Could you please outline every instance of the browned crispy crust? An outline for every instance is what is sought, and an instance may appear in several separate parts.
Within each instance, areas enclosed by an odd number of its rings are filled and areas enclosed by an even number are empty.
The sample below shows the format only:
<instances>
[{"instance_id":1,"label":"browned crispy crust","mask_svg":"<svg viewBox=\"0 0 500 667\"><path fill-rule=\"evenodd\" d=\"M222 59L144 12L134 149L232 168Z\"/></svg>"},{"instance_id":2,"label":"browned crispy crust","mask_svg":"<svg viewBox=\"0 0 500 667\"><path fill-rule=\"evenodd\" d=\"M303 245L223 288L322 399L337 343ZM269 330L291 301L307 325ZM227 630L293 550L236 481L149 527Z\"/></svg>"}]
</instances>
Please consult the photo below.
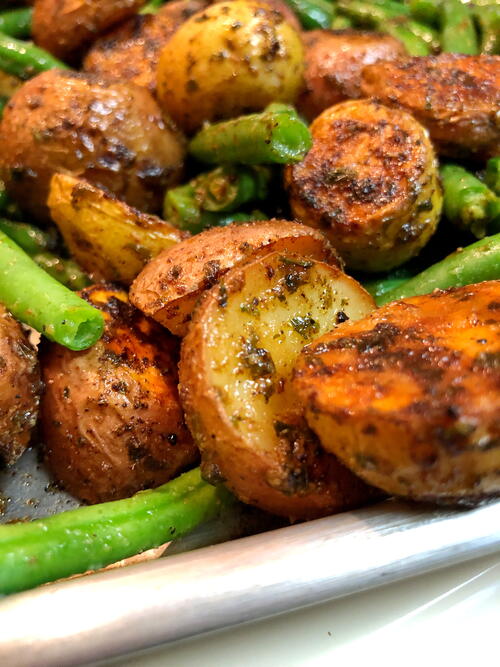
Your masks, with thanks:
<instances>
[{"instance_id":1,"label":"browned crispy crust","mask_svg":"<svg viewBox=\"0 0 500 667\"><path fill-rule=\"evenodd\" d=\"M307 407L307 419L326 449L334 453L359 476L389 493L427 501L451 503L475 502L500 493L500 281L492 281L395 302L380 309L363 320L343 325L306 348L295 371L294 386Z\"/></svg>"},{"instance_id":2,"label":"browned crispy crust","mask_svg":"<svg viewBox=\"0 0 500 667\"><path fill-rule=\"evenodd\" d=\"M378 63L364 68L362 75L362 90L365 95L375 97L384 103L406 109L428 128L432 139L443 154L452 156L485 158L500 154L500 56L468 56L456 54L443 54L439 56L412 58L405 62Z\"/></svg>"},{"instance_id":3,"label":"browned crispy crust","mask_svg":"<svg viewBox=\"0 0 500 667\"><path fill-rule=\"evenodd\" d=\"M105 336L91 348L83 352L74 352L55 344L44 343L41 353L42 374L46 387L41 406L41 419L46 462L53 475L70 493L89 503L103 502L129 496L141 489L157 486L169 480L197 460L197 450L185 426L177 391L178 376L177 372L178 342L157 324L146 318L128 303L126 292L108 285L95 285L83 291L83 297L104 312L106 321Z\"/></svg>"},{"instance_id":4,"label":"browned crispy crust","mask_svg":"<svg viewBox=\"0 0 500 667\"><path fill-rule=\"evenodd\" d=\"M361 97L361 73L364 66L380 61L393 60L406 56L406 52L402 44L394 38L388 35L352 30L335 31L331 30L313 30L304 32L303 39L306 51L305 89L297 101L297 108L308 120L312 120L327 108L344 100Z\"/></svg>"}]
</instances>

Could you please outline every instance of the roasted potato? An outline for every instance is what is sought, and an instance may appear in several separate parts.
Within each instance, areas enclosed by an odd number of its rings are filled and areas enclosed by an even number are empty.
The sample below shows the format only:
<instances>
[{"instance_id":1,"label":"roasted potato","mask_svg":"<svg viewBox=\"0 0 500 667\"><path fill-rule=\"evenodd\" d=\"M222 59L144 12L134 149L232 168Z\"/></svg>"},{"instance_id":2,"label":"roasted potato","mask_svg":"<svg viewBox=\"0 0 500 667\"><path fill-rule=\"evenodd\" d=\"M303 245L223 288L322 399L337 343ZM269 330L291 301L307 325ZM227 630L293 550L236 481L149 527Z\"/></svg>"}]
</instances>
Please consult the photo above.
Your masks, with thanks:
<instances>
[{"instance_id":1,"label":"roasted potato","mask_svg":"<svg viewBox=\"0 0 500 667\"><path fill-rule=\"evenodd\" d=\"M28 445L32 430L37 420L41 383L36 352L18 322L0 304L0 458L8 464L13 463L24 451Z\"/></svg>"},{"instance_id":2,"label":"roasted potato","mask_svg":"<svg viewBox=\"0 0 500 667\"><path fill-rule=\"evenodd\" d=\"M144 4L145 0L74 0L35 0L32 24L32 32L35 43L44 48L59 58L72 63L76 62L84 49L99 34L134 14Z\"/></svg>"},{"instance_id":3,"label":"roasted potato","mask_svg":"<svg viewBox=\"0 0 500 667\"><path fill-rule=\"evenodd\" d=\"M41 420L46 463L57 481L78 498L89 503L103 502L128 496L141 489L162 484L196 461L198 453L184 424L177 388L177 341L155 323L147 319L128 303L126 292L106 285L96 285L83 291L82 296L105 313L106 326L103 338L91 348L83 352L74 352L53 343L47 343L42 347L41 364L45 390L41 405Z\"/></svg>"},{"instance_id":4,"label":"roasted potato","mask_svg":"<svg viewBox=\"0 0 500 667\"><path fill-rule=\"evenodd\" d=\"M203 9L209 4L207 0L173 0L160 8L156 14L138 14L94 42L84 59L83 64L84 71L118 81L128 81L148 88L153 92L156 88L157 69L161 50L180 25L193 14Z\"/></svg>"},{"instance_id":5,"label":"roasted potato","mask_svg":"<svg viewBox=\"0 0 500 667\"><path fill-rule=\"evenodd\" d=\"M12 76L0 70L0 96L5 97L11 97L17 89L19 89L23 83L22 80L14 76Z\"/></svg>"},{"instance_id":6,"label":"roasted potato","mask_svg":"<svg viewBox=\"0 0 500 667\"><path fill-rule=\"evenodd\" d=\"M395 60L405 56L406 52L401 42L386 34L348 30L313 30L304 32L303 39L306 50L305 89L297 99L297 108L308 120L312 120L328 107L348 99L361 97L361 73L364 66L381 61Z\"/></svg>"},{"instance_id":7,"label":"roasted potato","mask_svg":"<svg viewBox=\"0 0 500 667\"><path fill-rule=\"evenodd\" d=\"M313 146L302 162L285 167L285 185L288 189L293 215L302 222L323 229L349 267L365 271L382 271L396 267L418 253L435 231L442 207L442 198L435 155L425 129L407 113L365 100L343 102L323 112L312 124Z\"/></svg>"},{"instance_id":8,"label":"roasted potato","mask_svg":"<svg viewBox=\"0 0 500 667\"><path fill-rule=\"evenodd\" d=\"M118 200L112 195L81 179L62 174L55 174L52 178L47 202L52 220L56 223L72 256L88 273L102 280L117 281L128 284L133 280L149 260L159 254L162 250L170 248L189 236L172 225L154 216L143 213Z\"/></svg>"},{"instance_id":9,"label":"roasted potato","mask_svg":"<svg viewBox=\"0 0 500 667\"><path fill-rule=\"evenodd\" d=\"M267 3L256 0L235 0L231 2L219 2L191 17L177 30L162 51L158 69L158 101L179 126L188 132L194 132L203 122L218 120L261 109L271 102L292 102L301 88L304 65L302 41L298 33L283 17L282 13Z\"/></svg>"},{"instance_id":10,"label":"roasted potato","mask_svg":"<svg viewBox=\"0 0 500 667\"><path fill-rule=\"evenodd\" d=\"M214 483L222 481L242 500L268 511L294 519L308 519L363 504L373 493L334 458L325 454L304 422L302 408L291 391L290 372L303 345L346 319L363 317L374 308L372 299L357 282L347 276L337 267L296 255L274 252L228 272L221 281L208 292L196 310L189 331L182 344L180 367L180 393L188 424L202 454L203 475Z\"/></svg>"},{"instance_id":11,"label":"roasted potato","mask_svg":"<svg viewBox=\"0 0 500 667\"><path fill-rule=\"evenodd\" d=\"M391 494L436 502L469 502L500 493L500 280L425 295L391 303L359 322L349 323L317 340L303 351L295 372L294 385L302 402L307 408L307 419L326 449L337 455L349 468L364 479Z\"/></svg>"},{"instance_id":12,"label":"roasted potato","mask_svg":"<svg viewBox=\"0 0 500 667\"><path fill-rule=\"evenodd\" d=\"M339 259L323 234L301 224L279 220L242 224L233 224L226 227L207 230L160 254L143 269L132 285L130 293L131 302L146 314L152 317L175 334L181 336L185 334L196 302L202 293L213 285L233 266L273 251L289 251L337 265Z\"/></svg>"},{"instance_id":13,"label":"roasted potato","mask_svg":"<svg viewBox=\"0 0 500 667\"><path fill-rule=\"evenodd\" d=\"M500 124L498 118L500 103L500 56L468 56L456 54L443 54L435 57L417 57L401 63L381 63L367 66L362 72L362 91L366 95L375 97L385 104L406 109L427 128L440 153L457 157L475 157L481 159L500 154Z\"/></svg>"},{"instance_id":14,"label":"roasted potato","mask_svg":"<svg viewBox=\"0 0 500 667\"><path fill-rule=\"evenodd\" d=\"M50 179L54 172L62 171L83 177L98 186L109 190L131 205L148 212L160 211L164 189L178 182L181 176L185 151L183 139L169 123L148 91L132 84L102 83L92 76L64 71L50 70L32 79L16 92L5 109L0 126L0 139L3 149L0 155L0 169L10 193L25 210L40 220L48 219L47 198Z\"/></svg>"}]
</instances>

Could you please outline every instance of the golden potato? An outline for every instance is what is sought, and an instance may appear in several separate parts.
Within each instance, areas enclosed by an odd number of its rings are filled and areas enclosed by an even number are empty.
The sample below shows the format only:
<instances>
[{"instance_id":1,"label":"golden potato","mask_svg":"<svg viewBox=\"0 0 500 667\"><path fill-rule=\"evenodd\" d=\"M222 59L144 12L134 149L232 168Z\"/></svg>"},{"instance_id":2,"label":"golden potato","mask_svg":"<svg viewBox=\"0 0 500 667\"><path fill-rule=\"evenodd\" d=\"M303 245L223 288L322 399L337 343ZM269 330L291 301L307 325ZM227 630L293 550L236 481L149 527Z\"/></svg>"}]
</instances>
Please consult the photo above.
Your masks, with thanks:
<instances>
[{"instance_id":1,"label":"golden potato","mask_svg":"<svg viewBox=\"0 0 500 667\"><path fill-rule=\"evenodd\" d=\"M302 162L285 167L285 182L294 216L302 222L322 229L346 262L348 267L365 271L384 271L399 265L418 253L435 231L442 207L442 197L435 154L425 129L407 113L366 100L341 103L326 110L312 123L313 146Z\"/></svg>"},{"instance_id":2,"label":"golden potato","mask_svg":"<svg viewBox=\"0 0 500 667\"><path fill-rule=\"evenodd\" d=\"M405 49L401 42L386 34L349 30L313 30L304 32L303 37L306 52L305 89L298 98L297 105L299 112L311 121L327 108L347 99L361 97L361 72L366 65L381 61L395 60L406 55Z\"/></svg>"},{"instance_id":3,"label":"golden potato","mask_svg":"<svg viewBox=\"0 0 500 667\"><path fill-rule=\"evenodd\" d=\"M367 66L362 72L362 90L364 95L375 97L383 103L392 106L397 106L408 111L427 128L440 153L463 158L473 156L482 160L500 154L500 56L467 56L459 54L443 54L433 57L416 57L402 63L381 63Z\"/></svg>"},{"instance_id":4,"label":"golden potato","mask_svg":"<svg viewBox=\"0 0 500 667\"><path fill-rule=\"evenodd\" d=\"M32 32L35 43L63 60L70 62L77 61L85 46L94 40L97 35L134 14L144 4L145 0L82 0L35 0L32 24Z\"/></svg>"},{"instance_id":5,"label":"golden potato","mask_svg":"<svg viewBox=\"0 0 500 667\"><path fill-rule=\"evenodd\" d=\"M106 327L103 338L91 348L83 352L73 352L57 344L45 343L41 353L42 374L46 389L41 404L41 417L46 463L57 481L72 494L89 503L103 502L129 496L141 489L159 485L174 477L197 460L198 453L184 424L177 388L177 341L155 323L148 319L128 304L126 292L104 285L96 285L83 291L82 296L105 313Z\"/></svg>"},{"instance_id":6,"label":"golden potato","mask_svg":"<svg viewBox=\"0 0 500 667\"><path fill-rule=\"evenodd\" d=\"M282 13L267 3L256 0L235 0L231 2L219 2L191 17L177 30L162 51L158 71L158 96L160 104L185 131L193 132L205 121L214 121L262 109L268 104L275 101L292 102L302 86L303 62L303 49L300 35L283 17Z\"/></svg>"},{"instance_id":7,"label":"golden potato","mask_svg":"<svg viewBox=\"0 0 500 667\"><path fill-rule=\"evenodd\" d=\"M182 172L185 147L183 139L171 125L147 90L132 84L106 84L89 75L50 70L28 81L14 95L4 111L0 127L0 139L3 149L0 155L0 169L10 193L25 210L40 220L48 220L47 200L50 178L54 172L65 172L80 176L100 187L107 189L132 206L148 212L160 211L164 189L179 182Z\"/></svg>"},{"instance_id":8,"label":"golden potato","mask_svg":"<svg viewBox=\"0 0 500 667\"><path fill-rule=\"evenodd\" d=\"M138 14L94 42L84 59L83 64L84 71L118 81L128 81L148 88L152 91L156 90L157 69L161 51L170 38L181 24L193 14L203 9L209 4L207 0L173 0L164 5L154 14Z\"/></svg>"},{"instance_id":9,"label":"golden potato","mask_svg":"<svg viewBox=\"0 0 500 667\"><path fill-rule=\"evenodd\" d=\"M439 502L471 502L500 493L500 281L491 281L393 302L359 322L349 323L317 340L303 351L295 372L294 385L307 410L307 419L326 449L337 455L349 468L364 479L391 494Z\"/></svg>"},{"instance_id":10,"label":"golden potato","mask_svg":"<svg viewBox=\"0 0 500 667\"><path fill-rule=\"evenodd\" d=\"M294 519L308 519L363 504L373 493L334 458L325 454L304 421L302 409L291 389L290 376L294 363L304 344L349 318L359 318L371 311L374 306L372 299L359 284L336 267L296 255L274 252L228 272L205 296L196 310L187 336L183 340L180 365L180 393L188 424L202 454L202 470L205 477L215 483L222 481L242 500L268 511Z\"/></svg>"},{"instance_id":11,"label":"golden potato","mask_svg":"<svg viewBox=\"0 0 500 667\"><path fill-rule=\"evenodd\" d=\"M52 178L47 202L52 220L56 223L72 256L86 272L101 280L118 281L128 284L134 279L148 261L163 250L170 248L190 235L155 216L142 213L118 200L113 196L83 180L62 174L55 174Z\"/></svg>"},{"instance_id":12,"label":"golden potato","mask_svg":"<svg viewBox=\"0 0 500 667\"><path fill-rule=\"evenodd\" d=\"M132 285L130 293L131 302L146 314L152 317L180 337L185 334L196 302L202 293L213 285L232 267L255 257L274 251L289 251L338 265L338 257L322 233L303 225L282 220L272 220L245 224L234 224L221 228L217 227L203 232L160 254L143 269Z\"/></svg>"},{"instance_id":13,"label":"golden potato","mask_svg":"<svg viewBox=\"0 0 500 667\"><path fill-rule=\"evenodd\" d=\"M0 304L0 458L8 464L13 463L24 451L28 445L33 428L37 420L41 383L36 351L29 342L28 338L17 321Z\"/></svg>"}]
</instances>

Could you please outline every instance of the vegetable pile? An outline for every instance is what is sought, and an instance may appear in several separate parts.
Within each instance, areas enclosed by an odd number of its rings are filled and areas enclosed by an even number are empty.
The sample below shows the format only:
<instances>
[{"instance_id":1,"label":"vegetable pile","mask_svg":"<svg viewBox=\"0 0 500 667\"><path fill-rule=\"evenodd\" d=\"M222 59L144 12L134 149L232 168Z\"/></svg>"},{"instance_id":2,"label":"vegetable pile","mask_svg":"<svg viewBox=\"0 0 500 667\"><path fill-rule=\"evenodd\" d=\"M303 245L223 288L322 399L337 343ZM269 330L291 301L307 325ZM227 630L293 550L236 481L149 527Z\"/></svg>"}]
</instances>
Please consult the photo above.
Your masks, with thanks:
<instances>
[{"instance_id":1,"label":"vegetable pile","mask_svg":"<svg viewBox=\"0 0 500 667\"><path fill-rule=\"evenodd\" d=\"M425 502L469 505L500 494L500 126L500 11L495 1L430 0L150 0L89 0L70 10L70 0L38 0L0 12L0 238L0 456L10 466L34 440L55 482L88 506L40 520L0 527L0 595L111 564L181 536L238 500L297 522L371 504L388 494ZM37 348L30 342L29 327L42 335Z\"/></svg>"}]
</instances>

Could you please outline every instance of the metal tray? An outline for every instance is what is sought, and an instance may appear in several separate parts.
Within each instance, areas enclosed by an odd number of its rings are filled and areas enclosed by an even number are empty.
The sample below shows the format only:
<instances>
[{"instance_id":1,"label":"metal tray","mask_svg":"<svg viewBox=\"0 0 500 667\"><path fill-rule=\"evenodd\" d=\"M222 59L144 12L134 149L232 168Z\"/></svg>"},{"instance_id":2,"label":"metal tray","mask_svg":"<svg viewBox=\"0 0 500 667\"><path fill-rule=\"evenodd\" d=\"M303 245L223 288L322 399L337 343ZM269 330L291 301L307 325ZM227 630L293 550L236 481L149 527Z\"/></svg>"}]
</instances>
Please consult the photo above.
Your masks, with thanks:
<instances>
[{"instance_id":1,"label":"metal tray","mask_svg":"<svg viewBox=\"0 0 500 667\"><path fill-rule=\"evenodd\" d=\"M0 604L0 664L10 666L78 665L123 654L343 596L499 551L500 547L500 501L494 501L472 510L438 509L390 500L371 507L298 525L285 527L238 539L231 538L271 527L273 521L263 514L249 510L234 512L215 524L209 524L167 549L166 558L50 585L6 598ZM70 496L54 492L33 452L24 456L14 472L0 474L0 488L13 495L5 516L37 516L77 504ZM203 544L231 539L217 545L199 548Z\"/></svg>"}]
</instances>

